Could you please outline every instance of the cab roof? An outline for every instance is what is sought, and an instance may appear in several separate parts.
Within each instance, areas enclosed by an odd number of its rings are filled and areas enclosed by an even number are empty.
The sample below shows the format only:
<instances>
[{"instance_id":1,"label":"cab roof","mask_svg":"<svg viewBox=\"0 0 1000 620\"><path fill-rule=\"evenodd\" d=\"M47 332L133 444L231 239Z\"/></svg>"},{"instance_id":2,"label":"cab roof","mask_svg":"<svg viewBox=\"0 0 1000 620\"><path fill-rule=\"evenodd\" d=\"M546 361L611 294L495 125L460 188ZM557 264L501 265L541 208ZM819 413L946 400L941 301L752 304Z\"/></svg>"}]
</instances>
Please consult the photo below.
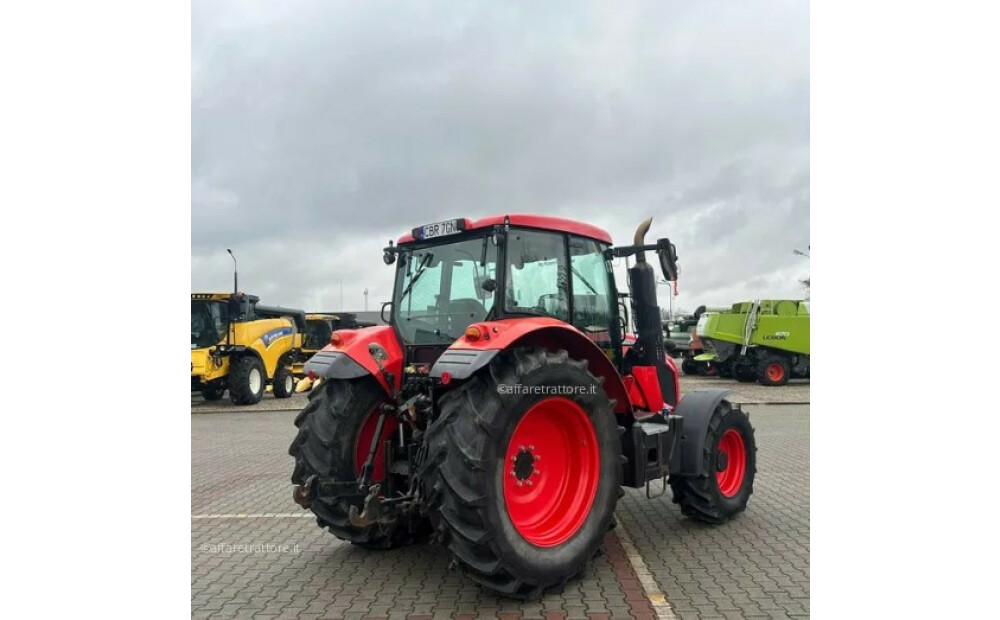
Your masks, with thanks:
<instances>
[{"instance_id":1,"label":"cab roof","mask_svg":"<svg viewBox=\"0 0 1000 620\"><path fill-rule=\"evenodd\" d=\"M505 218L509 218L509 222L511 226L562 232L590 238L610 244L612 240L608 232L596 226L564 218L527 214L511 214L485 217L477 220L471 220L467 218L456 218L465 221L464 231L487 228L504 224ZM412 231L398 238L398 244L413 243L415 240Z\"/></svg>"}]
</instances>

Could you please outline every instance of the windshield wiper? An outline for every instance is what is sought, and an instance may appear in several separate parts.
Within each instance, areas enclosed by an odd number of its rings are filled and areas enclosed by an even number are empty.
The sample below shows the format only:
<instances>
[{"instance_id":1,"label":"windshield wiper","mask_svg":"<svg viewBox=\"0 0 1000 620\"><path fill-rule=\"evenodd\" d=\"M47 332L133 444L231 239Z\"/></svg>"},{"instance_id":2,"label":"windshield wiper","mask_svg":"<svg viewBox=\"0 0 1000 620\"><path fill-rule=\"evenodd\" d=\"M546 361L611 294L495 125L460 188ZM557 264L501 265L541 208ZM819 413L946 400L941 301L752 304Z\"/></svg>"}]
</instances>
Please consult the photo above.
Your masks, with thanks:
<instances>
[{"instance_id":1,"label":"windshield wiper","mask_svg":"<svg viewBox=\"0 0 1000 620\"><path fill-rule=\"evenodd\" d=\"M429 264L433 253L428 252L423 258L416 272L406 287L402 292L399 299L400 304L406 296L412 289L414 285L424 272Z\"/></svg>"},{"instance_id":2,"label":"windshield wiper","mask_svg":"<svg viewBox=\"0 0 1000 620\"><path fill-rule=\"evenodd\" d=\"M586 278L580 274L578 270L574 267L571 267L572 273L577 276L594 295L600 295L596 290Z\"/></svg>"}]
</instances>

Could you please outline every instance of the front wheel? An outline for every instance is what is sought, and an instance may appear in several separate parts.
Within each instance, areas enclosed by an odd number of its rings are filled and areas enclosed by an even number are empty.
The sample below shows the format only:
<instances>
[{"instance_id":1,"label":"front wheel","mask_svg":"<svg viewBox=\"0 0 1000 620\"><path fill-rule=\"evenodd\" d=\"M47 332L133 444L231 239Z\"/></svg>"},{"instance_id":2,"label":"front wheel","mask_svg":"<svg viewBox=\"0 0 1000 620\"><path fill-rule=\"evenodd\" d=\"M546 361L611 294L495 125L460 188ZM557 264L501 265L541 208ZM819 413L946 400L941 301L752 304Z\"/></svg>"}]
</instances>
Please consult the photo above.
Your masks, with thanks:
<instances>
[{"instance_id":1,"label":"front wheel","mask_svg":"<svg viewBox=\"0 0 1000 620\"><path fill-rule=\"evenodd\" d=\"M262 399L265 389L265 371L263 363L256 356L247 354L232 360L229 373L228 382L231 402L236 405L252 405L258 403Z\"/></svg>"},{"instance_id":2,"label":"front wheel","mask_svg":"<svg viewBox=\"0 0 1000 620\"><path fill-rule=\"evenodd\" d=\"M611 524L616 503L621 493L621 443L612 407L599 380L587 371L585 363L569 358L567 352L524 348L500 353L484 371L440 398L440 415L427 430L428 453L420 472L433 526L461 568L472 580L497 593L517 598L533 598L579 574L596 553Z\"/></svg>"},{"instance_id":3,"label":"front wheel","mask_svg":"<svg viewBox=\"0 0 1000 620\"><path fill-rule=\"evenodd\" d=\"M669 479L674 502L680 505L683 514L697 520L715 524L721 523L745 510L750 496L753 492L753 484L756 472L756 446L753 428L746 413L723 399L716 407L709 422L703 445L702 470L693 474L672 474Z\"/></svg>"}]
</instances>

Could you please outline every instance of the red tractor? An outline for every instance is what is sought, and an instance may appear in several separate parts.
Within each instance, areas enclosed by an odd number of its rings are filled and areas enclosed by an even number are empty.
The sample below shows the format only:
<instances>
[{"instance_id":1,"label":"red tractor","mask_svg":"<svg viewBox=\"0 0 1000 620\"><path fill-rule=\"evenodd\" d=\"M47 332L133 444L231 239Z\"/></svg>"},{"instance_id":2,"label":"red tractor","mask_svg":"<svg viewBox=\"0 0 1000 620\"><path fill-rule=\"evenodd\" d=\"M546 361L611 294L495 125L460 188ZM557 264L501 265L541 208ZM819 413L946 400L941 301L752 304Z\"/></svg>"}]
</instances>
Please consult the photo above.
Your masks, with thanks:
<instances>
[{"instance_id":1,"label":"red tractor","mask_svg":"<svg viewBox=\"0 0 1000 620\"><path fill-rule=\"evenodd\" d=\"M475 220L459 219L418 227L383 250L386 264L397 264L393 300L382 309L388 325L333 332L331 343L307 362L305 372L325 381L294 421L299 431L288 452L295 458L293 498L337 537L368 548L387 548L431 537L447 547L466 574L480 585L507 596L531 599L581 573L614 523L614 511L624 487L645 488L647 497L657 497L669 486L684 515L718 524L746 509L756 471L754 431L744 411L727 401L725 390L698 390L680 400L677 368L665 354L654 270L644 253L655 252L667 281L677 279L676 252L669 239L643 244L651 219L641 223L632 246L612 247L609 233L590 225L553 217L513 214ZM635 256L629 275L636 340L624 345L629 330L612 271L613 258Z\"/></svg>"}]
</instances>

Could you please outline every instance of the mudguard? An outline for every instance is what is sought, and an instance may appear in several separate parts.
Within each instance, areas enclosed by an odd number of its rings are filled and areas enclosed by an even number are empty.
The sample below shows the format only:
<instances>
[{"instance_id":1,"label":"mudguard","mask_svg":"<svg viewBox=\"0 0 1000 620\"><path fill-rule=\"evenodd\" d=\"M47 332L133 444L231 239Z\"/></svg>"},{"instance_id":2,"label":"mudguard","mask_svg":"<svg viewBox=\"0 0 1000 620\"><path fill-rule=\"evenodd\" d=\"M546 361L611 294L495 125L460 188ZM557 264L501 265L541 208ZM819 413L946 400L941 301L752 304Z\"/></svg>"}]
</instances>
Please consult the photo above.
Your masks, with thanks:
<instances>
[{"instance_id":1,"label":"mudguard","mask_svg":"<svg viewBox=\"0 0 1000 620\"><path fill-rule=\"evenodd\" d=\"M587 360L590 373L604 379L603 387L609 398L615 401L614 412L619 413L631 412L632 407L627 390L615 367L602 350L582 332L564 322L553 318L533 317L474 323L483 334L479 339L471 340L464 336L455 341L435 363L431 369L430 376L440 378L444 372L448 372L452 379L466 379L485 366L500 352L511 347L541 347L549 349L565 349L574 359Z\"/></svg>"},{"instance_id":2,"label":"mudguard","mask_svg":"<svg viewBox=\"0 0 1000 620\"><path fill-rule=\"evenodd\" d=\"M684 475L701 475L704 452L704 442L712 415L719 403L733 391L722 389L707 389L694 391L685 395L674 411L675 415L683 416L683 431L680 443L680 472L672 472Z\"/></svg>"},{"instance_id":3,"label":"mudguard","mask_svg":"<svg viewBox=\"0 0 1000 620\"><path fill-rule=\"evenodd\" d=\"M341 337L338 345L329 344L308 360L304 368L307 374L313 372L319 378L351 379L361 377L367 374L373 375L389 396L399 389L401 383L403 352L391 326L376 326L367 328L334 331ZM388 355L388 359L383 362L385 369L391 373L394 385L390 388L368 348L372 342L381 345Z\"/></svg>"}]
</instances>

